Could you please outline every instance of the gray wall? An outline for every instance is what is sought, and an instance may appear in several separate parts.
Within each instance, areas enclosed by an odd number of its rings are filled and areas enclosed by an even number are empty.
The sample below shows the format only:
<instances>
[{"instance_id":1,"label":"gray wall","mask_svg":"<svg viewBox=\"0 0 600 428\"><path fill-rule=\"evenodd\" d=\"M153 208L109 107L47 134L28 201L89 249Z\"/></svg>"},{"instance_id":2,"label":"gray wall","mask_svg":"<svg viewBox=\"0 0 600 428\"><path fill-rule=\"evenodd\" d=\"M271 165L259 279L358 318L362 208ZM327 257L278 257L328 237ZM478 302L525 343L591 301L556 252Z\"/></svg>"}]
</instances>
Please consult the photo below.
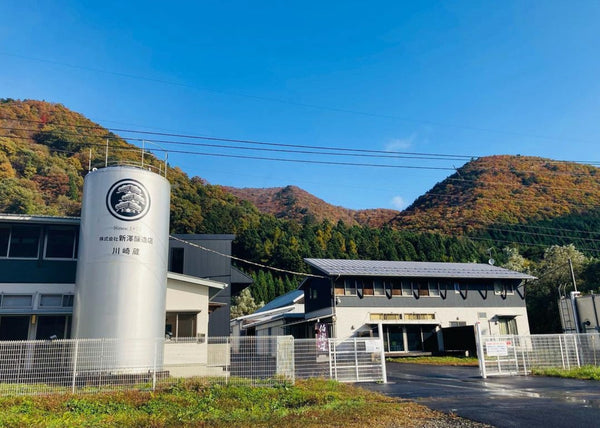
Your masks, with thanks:
<instances>
[{"instance_id":1,"label":"gray wall","mask_svg":"<svg viewBox=\"0 0 600 428\"><path fill-rule=\"evenodd\" d=\"M211 298L211 302L225 304L209 315L208 336L229 336L229 329L231 294L231 276L232 272L231 259L170 238L170 254L172 248L184 248L183 274L227 283L226 287ZM188 234L190 235L175 235L173 236L227 255L231 255L231 245L235 235Z\"/></svg>"}]
</instances>

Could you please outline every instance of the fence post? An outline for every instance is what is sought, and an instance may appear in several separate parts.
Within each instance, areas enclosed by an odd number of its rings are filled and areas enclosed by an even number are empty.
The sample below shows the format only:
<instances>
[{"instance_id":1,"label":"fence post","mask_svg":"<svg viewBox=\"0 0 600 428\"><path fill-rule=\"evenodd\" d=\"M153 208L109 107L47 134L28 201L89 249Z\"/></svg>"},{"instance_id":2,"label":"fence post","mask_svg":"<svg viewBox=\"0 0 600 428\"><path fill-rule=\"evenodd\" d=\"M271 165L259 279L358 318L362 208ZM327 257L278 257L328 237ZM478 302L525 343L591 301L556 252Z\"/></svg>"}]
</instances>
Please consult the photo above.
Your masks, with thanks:
<instances>
[{"instance_id":1,"label":"fence post","mask_svg":"<svg viewBox=\"0 0 600 428\"><path fill-rule=\"evenodd\" d=\"M21 367L23 363L23 349L25 345L25 342L21 342L21 346L19 348L18 371L17 369L17 384L20 384L21 368Z\"/></svg>"},{"instance_id":2,"label":"fence post","mask_svg":"<svg viewBox=\"0 0 600 428\"><path fill-rule=\"evenodd\" d=\"M73 363L72 384L72 391L73 395L75 393L76 383L76 374L78 358L78 350L79 340L75 339L75 349L73 359Z\"/></svg>"},{"instance_id":3,"label":"fence post","mask_svg":"<svg viewBox=\"0 0 600 428\"><path fill-rule=\"evenodd\" d=\"M230 384L229 383L229 378L231 370L231 363L232 365L231 358L231 336L227 337L226 338L226 345L225 349L226 353L225 357L226 375L226 385ZM237 338L238 342L238 347L242 346L241 342L241 338ZM229 364L226 363L229 362Z\"/></svg>"},{"instance_id":4,"label":"fence post","mask_svg":"<svg viewBox=\"0 0 600 428\"><path fill-rule=\"evenodd\" d=\"M478 356L478 360L480 372L480 374L484 380L487 378L484 351L482 338L480 324L478 321L476 324L476 343Z\"/></svg>"},{"instance_id":5,"label":"fence post","mask_svg":"<svg viewBox=\"0 0 600 428\"><path fill-rule=\"evenodd\" d=\"M329 378L332 379L333 377L333 365L331 347L331 339L327 339L328 341L328 347L329 359L328 357L329 365L329 369L330 373Z\"/></svg>"},{"instance_id":6,"label":"fence post","mask_svg":"<svg viewBox=\"0 0 600 428\"><path fill-rule=\"evenodd\" d=\"M563 367L561 368L565 369L565 359L563 350L562 339L563 336L561 335L558 336L559 342L559 343L561 354L562 363Z\"/></svg>"},{"instance_id":7,"label":"fence post","mask_svg":"<svg viewBox=\"0 0 600 428\"><path fill-rule=\"evenodd\" d=\"M573 337L574 344L577 363L578 368L581 367L580 361L579 348L578 344L579 340L579 334L574 334Z\"/></svg>"},{"instance_id":8,"label":"fence post","mask_svg":"<svg viewBox=\"0 0 600 428\"><path fill-rule=\"evenodd\" d=\"M355 368L356 380L358 383L359 379L359 363L358 359L357 340L355 336L354 338L354 348Z\"/></svg>"},{"instance_id":9,"label":"fence post","mask_svg":"<svg viewBox=\"0 0 600 428\"><path fill-rule=\"evenodd\" d=\"M156 387L156 377L157 359L158 347L159 339L155 339L154 353L153 368L153 376L152 387L152 391L155 391Z\"/></svg>"},{"instance_id":10,"label":"fence post","mask_svg":"<svg viewBox=\"0 0 600 428\"><path fill-rule=\"evenodd\" d=\"M523 366L524 374L527 375L528 375L527 365L525 355L525 350L526 342L525 338L523 338L523 342L522 344L520 340L519 343L519 344L521 348L522 358L523 362Z\"/></svg>"},{"instance_id":11,"label":"fence post","mask_svg":"<svg viewBox=\"0 0 600 428\"><path fill-rule=\"evenodd\" d=\"M387 371L385 355L385 351L383 337L380 337L381 354L380 359L381 357L382 373L382 379L384 384L388 383L387 382Z\"/></svg>"},{"instance_id":12,"label":"fence post","mask_svg":"<svg viewBox=\"0 0 600 428\"><path fill-rule=\"evenodd\" d=\"M515 338L517 336L513 335L512 336L512 341L514 360L515 360L516 372L517 376L519 373L519 365L517 349Z\"/></svg>"}]
</instances>

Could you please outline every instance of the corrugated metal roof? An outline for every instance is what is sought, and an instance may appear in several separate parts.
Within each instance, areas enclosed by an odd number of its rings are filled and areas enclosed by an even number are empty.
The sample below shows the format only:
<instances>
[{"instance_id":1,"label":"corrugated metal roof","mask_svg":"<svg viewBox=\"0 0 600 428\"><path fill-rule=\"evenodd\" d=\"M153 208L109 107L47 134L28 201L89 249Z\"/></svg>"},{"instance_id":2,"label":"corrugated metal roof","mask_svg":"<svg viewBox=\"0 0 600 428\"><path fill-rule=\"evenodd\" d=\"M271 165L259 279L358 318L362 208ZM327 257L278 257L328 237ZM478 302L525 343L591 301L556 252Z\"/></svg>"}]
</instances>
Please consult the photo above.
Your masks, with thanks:
<instances>
[{"instance_id":1,"label":"corrugated metal roof","mask_svg":"<svg viewBox=\"0 0 600 428\"><path fill-rule=\"evenodd\" d=\"M80 217L54 216L38 215L16 214L10 214L0 213L0 222L24 222L32 224L66 224L79 225L80 221Z\"/></svg>"},{"instance_id":2,"label":"corrugated metal roof","mask_svg":"<svg viewBox=\"0 0 600 428\"><path fill-rule=\"evenodd\" d=\"M304 294L303 290L294 290L283 295L277 297L256 311L254 313L259 313L274 309L293 305L297 300L301 298Z\"/></svg>"},{"instance_id":3,"label":"corrugated metal roof","mask_svg":"<svg viewBox=\"0 0 600 428\"><path fill-rule=\"evenodd\" d=\"M487 264L471 263L418 262L410 261L384 261L364 260L318 259L308 258L304 259L309 265L330 276L374 276L397 277L424 277L447 278L474 278L497 279L536 279L533 276Z\"/></svg>"}]
</instances>

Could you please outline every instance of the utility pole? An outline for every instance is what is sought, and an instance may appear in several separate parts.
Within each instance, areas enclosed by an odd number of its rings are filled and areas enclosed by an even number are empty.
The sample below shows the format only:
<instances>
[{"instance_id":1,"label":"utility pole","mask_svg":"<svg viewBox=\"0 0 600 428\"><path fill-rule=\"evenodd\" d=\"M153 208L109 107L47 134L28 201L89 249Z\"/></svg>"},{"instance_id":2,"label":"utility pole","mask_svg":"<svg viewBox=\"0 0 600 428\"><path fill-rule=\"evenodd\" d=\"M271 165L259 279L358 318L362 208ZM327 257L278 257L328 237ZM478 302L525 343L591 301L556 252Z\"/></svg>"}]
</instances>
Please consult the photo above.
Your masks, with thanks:
<instances>
[{"instance_id":1,"label":"utility pole","mask_svg":"<svg viewBox=\"0 0 600 428\"><path fill-rule=\"evenodd\" d=\"M571 258L569 258L568 261L569 266L572 280L573 285L576 292L578 291L577 288L574 272Z\"/></svg>"}]
</instances>

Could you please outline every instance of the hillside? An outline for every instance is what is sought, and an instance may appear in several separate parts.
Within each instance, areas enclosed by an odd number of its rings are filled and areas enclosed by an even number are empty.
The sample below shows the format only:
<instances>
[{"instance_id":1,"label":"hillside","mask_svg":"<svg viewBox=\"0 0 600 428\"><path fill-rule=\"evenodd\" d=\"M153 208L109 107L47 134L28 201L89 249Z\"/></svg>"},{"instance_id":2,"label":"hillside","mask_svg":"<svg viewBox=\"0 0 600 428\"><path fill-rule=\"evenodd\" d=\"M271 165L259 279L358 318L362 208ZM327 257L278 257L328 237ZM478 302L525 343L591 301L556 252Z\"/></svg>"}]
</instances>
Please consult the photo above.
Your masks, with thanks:
<instances>
[{"instance_id":1,"label":"hillside","mask_svg":"<svg viewBox=\"0 0 600 428\"><path fill-rule=\"evenodd\" d=\"M569 217L574 221L583 216L594 215L600 203L600 168L571 162L561 162L536 157L499 155L479 158L466 164L449 177L435 186L392 220L391 225L395 228L435 231L448 234L477 234L487 230L506 228L512 225L535 224L547 224L552 221Z\"/></svg>"},{"instance_id":2,"label":"hillside","mask_svg":"<svg viewBox=\"0 0 600 428\"><path fill-rule=\"evenodd\" d=\"M292 207L297 211L289 214L281 208L276 215L262 212L251 202L238 198L221 186L209 184L200 177L189 177L177 167L168 169L167 177L171 184L171 233L234 233L237 237L232 248L236 256L259 263L299 271L308 270L302 258L311 257L406 260L464 261L481 260L486 257L480 246L467 239L423 233L397 231L387 227L354 226L357 224L381 224L379 210L351 213L325 203L299 189L287 188L279 192L280 206ZM60 215L79 215L83 179L89 168L139 160L140 149L77 113L59 104L28 100L22 101L5 99L0 102L0 213ZM261 284L258 275L260 289L252 292L266 302L296 284L281 277L272 277ZM161 163L148 153L144 165L159 169ZM245 270L256 274L256 267L246 265ZM110 156L105 160L105 148L108 143ZM340 218L339 212L345 212L347 217ZM342 223L337 219L349 219Z\"/></svg>"},{"instance_id":3,"label":"hillside","mask_svg":"<svg viewBox=\"0 0 600 428\"><path fill-rule=\"evenodd\" d=\"M223 187L226 191L241 199L249 201L257 207L261 212L273 215L278 218L290 219L300 222L306 218L311 217L318 221L328 220L336 224L340 220L349 225L361 225L371 227L381 227L386 224L400 212L389 209L376 209L354 210L332 205L297 187L292 185L284 187L270 188L241 188Z\"/></svg>"}]
</instances>

